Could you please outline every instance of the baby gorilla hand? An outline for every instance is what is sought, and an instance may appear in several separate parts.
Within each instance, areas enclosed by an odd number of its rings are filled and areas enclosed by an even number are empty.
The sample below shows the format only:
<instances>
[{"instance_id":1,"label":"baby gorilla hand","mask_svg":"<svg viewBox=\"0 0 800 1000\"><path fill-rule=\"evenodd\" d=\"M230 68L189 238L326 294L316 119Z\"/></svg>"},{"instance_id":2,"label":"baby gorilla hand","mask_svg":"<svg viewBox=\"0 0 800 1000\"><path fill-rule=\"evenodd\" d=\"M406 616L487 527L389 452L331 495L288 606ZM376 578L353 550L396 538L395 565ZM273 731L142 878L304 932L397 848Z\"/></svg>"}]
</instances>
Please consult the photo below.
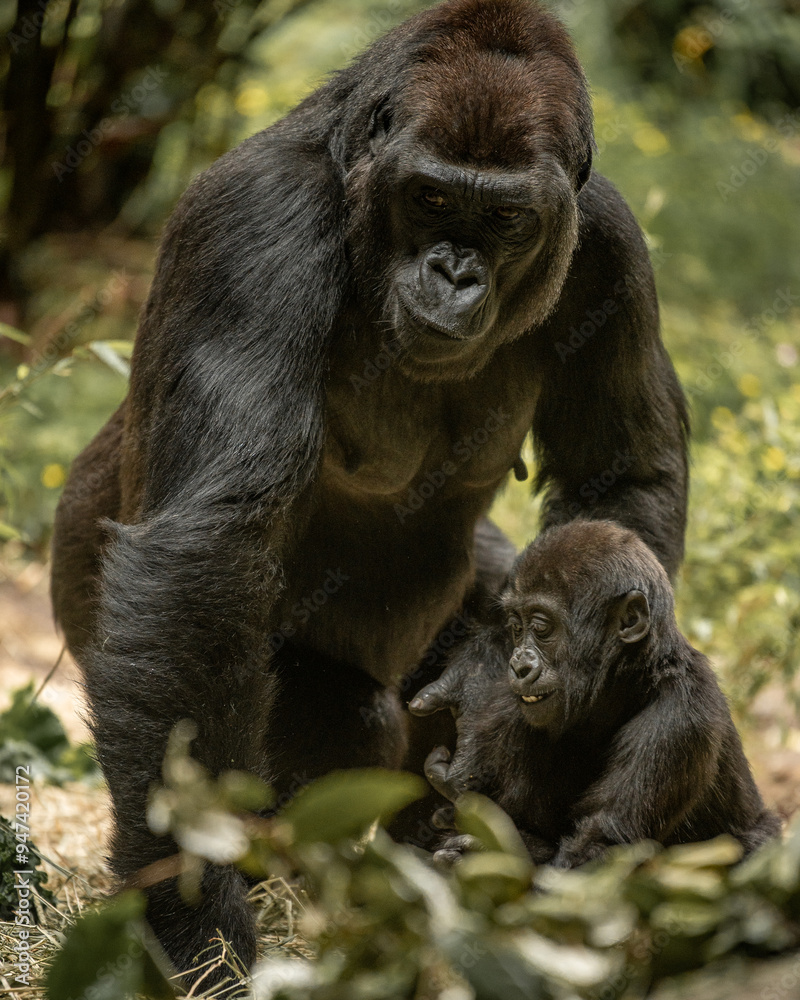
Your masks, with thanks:
<instances>
[{"instance_id":1,"label":"baby gorilla hand","mask_svg":"<svg viewBox=\"0 0 800 1000\"><path fill-rule=\"evenodd\" d=\"M455 802L461 794L469 790L469 778L458 765L457 760L451 763L451 753L445 746L440 746L431 751L425 762L424 769L425 776L432 787L440 794L451 802Z\"/></svg>"},{"instance_id":2,"label":"baby gorilla hand","mask_svg":"<svg viewBox=\"0 0 800 1000\"><path fill-rule=\"evenodd\" d=\"M464 668L456 666L449 666L439 678L419 691L409 704L409 711L415 716L426 716L449 707L455 715L459 714L458 708L463 680Z\"/></svg>"},{"instance_id":3,"label":"baby gorilla hand","mask_svg":"<svg viewBox=\"0 0 800 1000\"><path fill-rule=\"evenodd\" d=\"M460 861L467 852L481 849L480 842L470 835L459 834L448 838L444 841L439 849L434 852L433 859L434 867L441 871L447 871Z\"/></svg>"},{"instance_id":4,"label":"baby gorilla hand","mask_svg":"<svg viewBox=\"0 0 800 1000\"><path fill-rule=\"evenodd\" d=\"M604 833L602 825L593 821L594 817L586 817L579 821L573 834L562 838L558 846L558 850L551 863L554 867L565 868L575 868L602 857L613 844Z\"/></svg>"}]
</instances>

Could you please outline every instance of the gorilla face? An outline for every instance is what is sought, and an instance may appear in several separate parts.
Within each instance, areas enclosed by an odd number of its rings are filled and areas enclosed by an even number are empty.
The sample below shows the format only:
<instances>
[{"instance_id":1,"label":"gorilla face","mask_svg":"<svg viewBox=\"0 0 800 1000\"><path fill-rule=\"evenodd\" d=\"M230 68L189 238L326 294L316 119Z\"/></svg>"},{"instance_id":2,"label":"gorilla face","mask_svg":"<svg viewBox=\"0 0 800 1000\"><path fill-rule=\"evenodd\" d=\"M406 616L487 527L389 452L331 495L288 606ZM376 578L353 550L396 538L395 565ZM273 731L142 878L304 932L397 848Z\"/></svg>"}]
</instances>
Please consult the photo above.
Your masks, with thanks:
<instances>
[{"instance_id":1,"label":"gorilla face","mask_svg":"<svg viewBox=\"0 0 800 1000\"><path fill-rule=\"evenodd\" d=\"M364 152L347 177L350 220L348 243L357 289L377 320L393 331L401 362L407 373L420 380L447 380L472 375L486 364L494 351L543 321L555 307L577 242L579 190L589 177L592 145L591 121L580 75L566 62L552 57L516 58L491 50L475 56L481 66L466 69L441 61L441 53L431 52L410 78L376 104L365 128ZM564 96L555 107L544 95L558 88Z\"/></svg>"},{"instance_id":2,"label":"gorilla face","mask_svg":"<svg viewBox=\"0 0 800 1000\"><path fill-rule=\"evenodd\" d=\"M531 174L495 173L447 165L428 157L409 164L398 179L392 214L393 241L397 249L397 262L387 309L402 340L409 345L410 353L419 355L458 353L472 348L496 326L503 301L529 270L542 245L549 212Z\"/></svg>"}]
</instances>

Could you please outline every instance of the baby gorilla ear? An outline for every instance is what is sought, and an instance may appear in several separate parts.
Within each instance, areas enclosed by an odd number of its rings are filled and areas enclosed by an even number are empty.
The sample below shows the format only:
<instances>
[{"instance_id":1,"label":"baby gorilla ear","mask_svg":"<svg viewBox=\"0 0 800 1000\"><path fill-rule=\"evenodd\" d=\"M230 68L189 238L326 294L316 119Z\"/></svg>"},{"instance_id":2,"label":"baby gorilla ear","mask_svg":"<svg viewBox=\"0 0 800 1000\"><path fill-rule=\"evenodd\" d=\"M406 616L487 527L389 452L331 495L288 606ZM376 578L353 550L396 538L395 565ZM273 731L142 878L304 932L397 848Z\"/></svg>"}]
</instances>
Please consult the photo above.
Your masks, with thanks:
<instances>
[{"instance_id":1,"label":"baby gorilla ear","mask_svg":"<svg viewBox=\"0 0 800 1000\"><path fill-rule=\"evenodd\" d=\"M640 641L648 634L650 627L650 608L646 597L641 591L632 590L621 598L616 609L618 634L621 641L627 643L634 643Z\"/></svg>"}]
</instances>

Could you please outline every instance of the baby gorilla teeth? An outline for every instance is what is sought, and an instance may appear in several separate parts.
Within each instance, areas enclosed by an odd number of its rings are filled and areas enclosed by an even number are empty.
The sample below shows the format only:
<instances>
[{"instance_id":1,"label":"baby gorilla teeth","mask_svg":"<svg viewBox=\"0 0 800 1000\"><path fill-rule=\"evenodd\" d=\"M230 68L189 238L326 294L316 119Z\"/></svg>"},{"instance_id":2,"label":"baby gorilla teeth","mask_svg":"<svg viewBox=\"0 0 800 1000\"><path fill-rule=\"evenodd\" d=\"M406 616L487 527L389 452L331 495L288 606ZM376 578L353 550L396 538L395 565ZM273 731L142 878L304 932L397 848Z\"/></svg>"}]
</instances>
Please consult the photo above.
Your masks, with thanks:
<instances>
[{"instance_id":1,"label":"baby gorilla teeth","mask_svg":"<svg viewBox=\"0 0 800 1000\"><path fill-rule=\"evenodd\" d=\"M533 703L537 702L541 700L545 697L545 694L537 696L534 695L530 696L521 696L523 701L527 703Z\"/></svg>"}]
</instances>

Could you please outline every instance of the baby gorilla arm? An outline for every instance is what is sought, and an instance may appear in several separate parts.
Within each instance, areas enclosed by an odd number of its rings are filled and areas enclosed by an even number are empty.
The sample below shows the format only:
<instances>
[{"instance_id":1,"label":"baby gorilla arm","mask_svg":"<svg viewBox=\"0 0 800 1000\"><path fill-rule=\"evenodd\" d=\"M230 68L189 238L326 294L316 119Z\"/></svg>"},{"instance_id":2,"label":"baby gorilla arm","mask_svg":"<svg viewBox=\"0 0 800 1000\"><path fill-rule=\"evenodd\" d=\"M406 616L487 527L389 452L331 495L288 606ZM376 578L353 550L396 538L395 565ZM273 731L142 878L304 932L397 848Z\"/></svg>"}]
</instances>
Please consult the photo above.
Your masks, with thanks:
<instances>
[{"instance_id":1,"label":"baby gorilla arm","mask_svg":"<svg viewBox=\"0 0 800 1000\"><path fill-rule=\"evenodd\" d=\"M612 741L608 766L601 777L589 788L575 807L575 831L561 840L554 864L566 868L576 867L598 857L610 846L651 839L664 843L680 823L707 794L717 772L724 724L722 696L714 686L702 683L703 679L680 673L662 683L658 697L619 730Z\"/></svg>"}]
</instances>

